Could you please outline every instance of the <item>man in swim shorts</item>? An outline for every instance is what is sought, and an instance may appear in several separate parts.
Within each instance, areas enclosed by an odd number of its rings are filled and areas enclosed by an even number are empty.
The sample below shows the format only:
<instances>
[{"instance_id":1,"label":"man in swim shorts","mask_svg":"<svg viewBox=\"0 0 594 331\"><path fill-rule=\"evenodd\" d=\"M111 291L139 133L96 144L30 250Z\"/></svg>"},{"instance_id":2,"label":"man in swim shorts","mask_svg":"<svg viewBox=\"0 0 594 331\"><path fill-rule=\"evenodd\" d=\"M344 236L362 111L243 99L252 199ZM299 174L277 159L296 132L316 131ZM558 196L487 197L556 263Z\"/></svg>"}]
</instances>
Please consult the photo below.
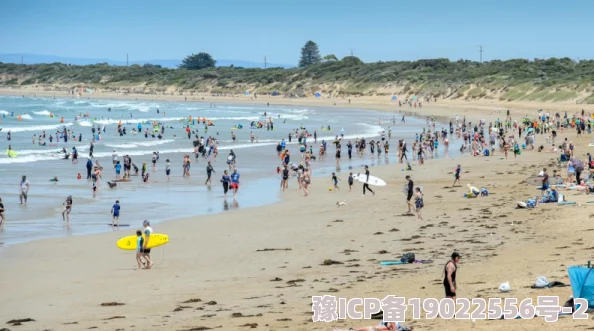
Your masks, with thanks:
<instances>
[{"instance_id":1,"label":"man in swim shorts","mask_svg":"<svg viewBox=\"0 0 594 331\"><path fill-rule=\"evenodd\" d=\"M231 179L231 183L230 187L233 191L234 197L235 199L238 190L239 188L239 181L240 175L237 171L237 169L234 169L233 172L230 177Z\"/></svg>"},{"instance_id":2,"label":"man in swim shorts","mask_svg":"<svg viewBox=\"0 0 594 331\"><path fill-rule=\"evenodd\" d=\"M28 193L30 186L29 182L26 180L26 176L22 176L22 179L20 183L20 204L23 204L23 199L24 201L25 205L27 202Z\"/></svg>"}]
</instances>

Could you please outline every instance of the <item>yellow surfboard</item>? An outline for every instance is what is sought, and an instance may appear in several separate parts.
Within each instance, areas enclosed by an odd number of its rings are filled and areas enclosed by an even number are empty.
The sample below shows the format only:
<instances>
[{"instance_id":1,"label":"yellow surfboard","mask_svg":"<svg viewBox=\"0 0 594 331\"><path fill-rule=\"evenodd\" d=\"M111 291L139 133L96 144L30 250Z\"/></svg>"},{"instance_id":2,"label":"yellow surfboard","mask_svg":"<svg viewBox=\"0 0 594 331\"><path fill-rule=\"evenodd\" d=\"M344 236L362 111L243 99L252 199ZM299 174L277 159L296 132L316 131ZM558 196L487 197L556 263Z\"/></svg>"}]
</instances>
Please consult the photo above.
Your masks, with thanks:
<instances>
[{"instance_id":1,"label":"yellow surfboard","mask_svg":"<svg viewBox=\"0 0 594 331\"><path fill-rule=\"evenodd\" d=\"M121 238L116 243L117 247L123 250L136 250L137 246L137 235L134 235ZM156 247L161 246L169 242L168 235L164 234L151 234L150 239L147 246L148 249ZM145 239L145 235L142 235L143 239Z\"/></svg>"},{"instance_id":2,"label":"yellow surfboard","mask_svg":"<svg viewBox=\"0 0 594 331\"><path fill-rule=\"evenodd\" d=\"M8 150L7 148L6 152L9 158L10 157L16 157L18 156L17 152L13 150Z\"/></svg>"}]
</instances>

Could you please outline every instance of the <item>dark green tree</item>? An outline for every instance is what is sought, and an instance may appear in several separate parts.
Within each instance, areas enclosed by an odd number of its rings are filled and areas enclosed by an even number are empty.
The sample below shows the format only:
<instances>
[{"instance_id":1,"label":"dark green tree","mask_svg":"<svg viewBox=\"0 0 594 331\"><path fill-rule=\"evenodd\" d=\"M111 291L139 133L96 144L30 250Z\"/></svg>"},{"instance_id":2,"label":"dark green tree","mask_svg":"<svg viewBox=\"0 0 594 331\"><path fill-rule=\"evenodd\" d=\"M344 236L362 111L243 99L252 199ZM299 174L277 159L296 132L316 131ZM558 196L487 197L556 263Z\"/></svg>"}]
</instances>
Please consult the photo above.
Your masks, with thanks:
<instances>
[{"instance_id":1,"label":"dark green tree","mask_svg":"<svg viewBox=\"0 0 594 331\"><path fill-rule=\"evenodd\" d=\"M334 54L330 54L325 56L324 55L323 60L327 62L330 61L338 61L338 59Z\"/></svg>"},{"instance_id":2,"label":"dark green tree","mask_svg":"<svg viewBox=\"0 0 594 331\"><path fill-rule=\"evenodd\" d=\"M198 70L215 66L216 62L211 55L207 53L202 52L197 54L193 54L183 59L182 64L177 67L190 70Z\"/></svg>"},{"instance_id":3,"label":"dark green tree","mask_svg":"<svg viewBox=\"0 0 594 331\"><path fill-rule=\"evenodd\" d=\"M310 40L311 41L307 41L303 48L301 50L301 55L299 63L299 67L305 67L314 64L320 63L322 59L320 55L319 49L316 43Z\"/></svg>"}]
</instances>

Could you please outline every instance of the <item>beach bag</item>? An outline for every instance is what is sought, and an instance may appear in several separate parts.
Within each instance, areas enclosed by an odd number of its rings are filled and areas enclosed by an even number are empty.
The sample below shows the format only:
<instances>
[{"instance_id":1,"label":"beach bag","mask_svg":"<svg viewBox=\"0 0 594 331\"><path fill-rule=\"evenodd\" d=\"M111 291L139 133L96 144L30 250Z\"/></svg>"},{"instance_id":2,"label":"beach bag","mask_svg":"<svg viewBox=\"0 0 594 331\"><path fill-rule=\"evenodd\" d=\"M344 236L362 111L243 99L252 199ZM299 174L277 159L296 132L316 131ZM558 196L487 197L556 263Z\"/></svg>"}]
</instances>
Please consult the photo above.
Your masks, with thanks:
<instances>
[{"instance_id":1,"label":"beach bag","mask_svg":"<svg viewBox=\"0 0 594 331\"><path fill-rule=\"evenodd\" d=\"M415 260L415 255L416 254L408 252L410 253L404 253L402 256L401 261L407 263L413 263Z\"/></svg>"},{"instance_id":2,"label":"beach bag","mask_svg":"<svg viewBox=\"0 0 594 331\"><path fill-rule=\"evenodd\" d=\"M499 290L502 292L509 292L511 289L511 287L508 281L505 282L501 284L500 283Z\"/></svg>"},{"instance_id":3,"label":"beach bag","mask_svg":"<svg viewBox=\"0 0 594 331\"><path fill-rule=\"evenodd\" d=\"M526 202L527 208L532 208L536 207L536 200L534 199L530 199Z\"/></svg>"}]
</instances>

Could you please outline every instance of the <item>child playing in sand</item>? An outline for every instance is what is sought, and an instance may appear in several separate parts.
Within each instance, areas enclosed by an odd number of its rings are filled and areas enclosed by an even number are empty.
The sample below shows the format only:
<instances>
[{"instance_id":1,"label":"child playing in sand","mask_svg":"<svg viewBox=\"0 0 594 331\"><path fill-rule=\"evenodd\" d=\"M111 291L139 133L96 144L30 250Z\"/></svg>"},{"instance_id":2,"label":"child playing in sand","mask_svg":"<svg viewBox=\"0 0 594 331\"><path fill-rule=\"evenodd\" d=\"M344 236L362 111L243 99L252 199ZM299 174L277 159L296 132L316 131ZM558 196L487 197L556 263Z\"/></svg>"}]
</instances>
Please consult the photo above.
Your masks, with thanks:
<instances>
[{"instance_id":1,"label":"child playing in sand","mask_svg":"<svg viewBox=\"0 0 594 331\"><path fill-rule=\"evenodd\" d=\"M338 185L338 181L341 181L341 179L336 176L334 172L332 174L332 179L334 186L335 189L339 189Z\"/></svg>"},{"instance_id":2,"label":"child playing in sand","mask_svg":"<svg viewBox=\"0 0 594 331\"><path fill-rule=\"evenodd\" d=\"M138 264L138 269L142 269L143 267L143 263L141 260L143 247L144 245L144 240L142 236L142 232L139 230L136 231L137 239L136 258L136 260Z\"/></svg>"}]
</instances>

